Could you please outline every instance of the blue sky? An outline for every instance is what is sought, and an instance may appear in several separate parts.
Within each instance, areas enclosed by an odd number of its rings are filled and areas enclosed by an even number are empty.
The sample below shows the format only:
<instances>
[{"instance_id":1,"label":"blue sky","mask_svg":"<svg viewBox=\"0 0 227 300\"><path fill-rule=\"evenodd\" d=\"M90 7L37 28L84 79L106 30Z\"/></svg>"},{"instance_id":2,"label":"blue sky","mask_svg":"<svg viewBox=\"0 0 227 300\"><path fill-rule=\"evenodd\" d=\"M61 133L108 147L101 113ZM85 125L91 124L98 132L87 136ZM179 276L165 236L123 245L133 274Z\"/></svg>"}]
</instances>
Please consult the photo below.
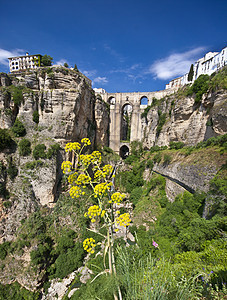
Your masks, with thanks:
<instances>
[{"instance_id":1,"label":"blue sky","mask_svg":"<svg viewBox=\"0 0 227 300\"><path fill-rule=\"evenodd\" d=\"M138 91L145 92L165 89L165 84L172 79L188 72L191 64L209 51L219 51L227 45L226 37L227 29L227 0L192 0L188 1L180 0L139 0L75 0L55 1L49 0L29 1L19 0L6 1L0 0L0 72L9 72L7 57L28 53L33 54L48 54L54 58L54 63L67 62L71 67L76 63L79 70L93 80L93 87L102 87L108 92L131 92Z\"/></svg>"}]
</instances>

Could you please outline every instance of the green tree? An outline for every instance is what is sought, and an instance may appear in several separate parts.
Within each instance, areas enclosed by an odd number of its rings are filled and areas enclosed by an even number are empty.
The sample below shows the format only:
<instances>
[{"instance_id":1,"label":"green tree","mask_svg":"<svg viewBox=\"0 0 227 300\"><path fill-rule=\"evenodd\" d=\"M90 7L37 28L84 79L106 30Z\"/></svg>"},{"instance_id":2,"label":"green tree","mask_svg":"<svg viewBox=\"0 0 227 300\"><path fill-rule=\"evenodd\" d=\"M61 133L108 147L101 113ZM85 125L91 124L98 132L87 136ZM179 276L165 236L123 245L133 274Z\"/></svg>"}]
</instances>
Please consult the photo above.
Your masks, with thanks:
<instances>
[{"instance_id":1,"label":"green tree","mask_svg":"<svg viewBox=\"0 0 227 300\"><path fill-rule=\"evenodd\" d=\"M11 138L7 129L1 129L0 127L0 151L4 150L4 149L8 148L12 145L13 141Z\"/></svg>"},{"instance_id":2,"label":"green tree","mask_svg":"<svg viewBox=\"0 0 227 300\"><path fill-rule=\"evenodd\" d=\"M37 110L36 109L33 113L33 121L38 124L39 122L39 114Z\"/></svg>"},{"instance_id":3,"label":"green tree","mask_svg":"<svg viewBox=\"0 0 227 300\"><path fill-rule=\"evenodd\" d=\"M22 156L26 156L30 154L31 152L31 142L27 139L23 138L25 139L22 139L19 143L19 154Z\"/></svg>"},{"instance_id":4,"label":"green tree","mask_svg":"<svg viewBox=\"0 0 227 300\"><path fill-rule=\"evenodd\" d=\"M64 66L64 67L68 68L69 66L65 61Z\"/></svg>"},{"instance_id":5,"label":"green tree","mask_svg":"<svg viewBox=\"0 0 227 300\"><path fill-rule=\"evenodd\" d=\"M188 74L188 81L192 81L193 79L194 71L194 67L192 63L190 69L190 70Z\"/></svg>"},{"instance_id":6,"label":"green tree","mask_svg":"<svg viewBox=\"0 0 227 300\"><path fill-rule=\"evenodd\" d=\"M53 58L51 56L44 54L46 55L42 56L41 61L41 65L44 66L51 66L52 64Z\"/></svg>"},{"instance_id":7,"label":"green tree","mask_svg":"<svg viewBox=\"0 0 227 300\"><path fill-rule=\"evenodd\" d=\"M41 158L45 159L46 157L46 152L45 154L46 146L43 144L39 144L37 145L36 145L33 151L33 156L36 160L40 158Z\"/></svg>"},{"instance_id":8,"label":"green tree","mask_svg":"<svg viewBox=\"0 0 227 300\"><path fill-rule=\"evenodd\" d=\"M25 127L22 122L18 119L17 118L12 128L12 131L16 137L20 137L26 135L26 131Z\"/></svg>"}]
</instances>

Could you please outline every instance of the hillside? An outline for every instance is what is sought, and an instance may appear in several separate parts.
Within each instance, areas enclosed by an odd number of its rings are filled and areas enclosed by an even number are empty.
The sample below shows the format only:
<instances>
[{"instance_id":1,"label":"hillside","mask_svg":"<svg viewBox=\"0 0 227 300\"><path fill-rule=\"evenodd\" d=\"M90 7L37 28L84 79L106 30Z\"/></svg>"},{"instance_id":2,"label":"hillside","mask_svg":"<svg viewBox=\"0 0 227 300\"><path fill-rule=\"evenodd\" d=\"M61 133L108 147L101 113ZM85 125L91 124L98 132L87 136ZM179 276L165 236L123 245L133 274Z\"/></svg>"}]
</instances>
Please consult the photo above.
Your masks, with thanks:
<instances>
[{"instance_id":1,"label":"hillside","mask_svg":"<svg viewBox=\"0 0 227 300\"><path fill-rule=\"evenodd\" d=\"M0 99L0 263L2 271L0 277L0 299L69 299L120 299L120 288L123 299L212 299L226 297L225 283L227 278L226 219L226 131L226 68L195 86L187 86L176 93L160 100L154 99L152 105L146 108L141 118L144 140L131 142L131 153L124 161L108 147L109 107L100 97L96 98L92 89L81 73L62 67L49 67L16 76L1 74ZM100 205L99 195L94 193L98 180L114 182L116 191L126 194L117 198L120 204L118 213L117 206L110 201L104 204L106 216L112 209L111 228L112 250L116 260L117 277L107 275L112 266L105 256L105 236L109 233L104 227L105 221L92 218L85 218L91 206ZM97 244L97 252L88 254L82 242L91 237L90 230L96 231L96 227L100 229L101 236L96 232L91 233ZM82 194L69 193L73 185L82 187L78 180L85 169L91 183L84 181ZM92 169L99 149L104 163L98 166L104 175L96 175L97 169ZM76 153L82 138L88 138L92 143L84 142L86 146L80 156ZM120 216L124 216L120 223L130 225L125 227L116 226L116 221ZM85 158L92 160L80 167L80 162ZM64 161L71 165L70 173L64 167ZM104 164L114 165L117 169L105 168ZM73 167L79 168L74 175ZM162 298L159 291L164 293Z\"/></svg>"}]
</instances>

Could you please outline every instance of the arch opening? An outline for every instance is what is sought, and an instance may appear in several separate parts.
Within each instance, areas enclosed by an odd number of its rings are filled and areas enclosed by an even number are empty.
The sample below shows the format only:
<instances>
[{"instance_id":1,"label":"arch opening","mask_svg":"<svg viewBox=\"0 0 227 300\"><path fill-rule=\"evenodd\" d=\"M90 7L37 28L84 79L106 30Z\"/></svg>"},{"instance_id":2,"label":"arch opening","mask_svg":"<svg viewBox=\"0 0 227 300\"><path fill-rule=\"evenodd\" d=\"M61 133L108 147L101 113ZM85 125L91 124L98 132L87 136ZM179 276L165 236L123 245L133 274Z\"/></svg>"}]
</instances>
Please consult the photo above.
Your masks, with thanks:
<instances>
[{"instance_id":1,"label":"arch opening","mask_svg":"<svg viewBox=\"0 0 227 300\"><path fill-rule=\"evenodd\" d=\"M122 159L126 159L128 157L129 153L129 148L125 145L123 145L120 149L119 154Z\"/></svg>"},{"instance_id":2,"label":"arch opening","mask_svg":"<svg viewBox=\"0 0 227 300\"><path fill-rule=\"evenodd\" d=\"M122 107L121 120L121 130L120 139L123 141L130 141L131 129L131 123L132 109L132 105L128 104L126 104Z\"/></svg>"},{"instance_id":3,"label":"arch opening","mask_svg":"<svg viewBox=\"0 0 227 300\"><path fill-rule=\"evenodd\" d=\"M111 97L108 99L108 103L112 105L115 105L116 101L115 97L111 96L113 97Z\"/></svg>"},{"instance_id":4,"label":"arch opening","mask_svg":"<svg viewBox=\"0 0 227 300\"><path fill-rule=\"evenodd\" d=\"M145 96L143 96L140 100L140 105L148 105L148 98Z\"/></svg>"}]
</instances>

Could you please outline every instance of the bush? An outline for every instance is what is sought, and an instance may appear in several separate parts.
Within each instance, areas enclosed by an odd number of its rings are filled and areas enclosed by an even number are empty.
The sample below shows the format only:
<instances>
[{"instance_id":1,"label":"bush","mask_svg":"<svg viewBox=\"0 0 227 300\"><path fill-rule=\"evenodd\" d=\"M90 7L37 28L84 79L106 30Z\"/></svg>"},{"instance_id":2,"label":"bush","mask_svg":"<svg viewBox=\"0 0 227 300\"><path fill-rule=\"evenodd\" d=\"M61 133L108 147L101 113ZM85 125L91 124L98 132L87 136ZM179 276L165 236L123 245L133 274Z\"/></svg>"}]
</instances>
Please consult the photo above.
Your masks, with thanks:
<instances>
[{"instance_id":1,"label":"bush","mask_svg":"<svg viewBox=\"0 0 227 300\"><path fill-rule=\"evenodd\" d=\"M14 179L18 174L18 170L16 166L14 164L12 159L11 157L8 161L8 165L7 172L11 180L15 180Z\"/></svg>"},{"instance_id":2,"label":"bush","mask_svg":"<svg viewBox=\"0 0 227 300\"><path fill-rule=\"evenodd\" d=\"M176 149L176 150L180 149L184 147L184 143L182 142L177 142L171 141L169 145L169 148L172 149Z\"/></svg>"},{"instance_id":3,"label":"bush","mask_svg":"<svg viewBox=\"0 0 227 300\"><path fill-rule=\"evenodd\" d=\"M160 163L160 162L162 158L162 156L160 152L158 152L153 158L154 163Z\"/></svg>"},{"instance_id":4,"label":"bush","mask_svg":"<svg viewBox=\"0 0 227 300\"><path fill-rule=\"evenodd\" d=\"M20 119L16 119L16 120L12 128L11 129L15 136L17 137L21 137L26 135L26 130L22 122L20 121L18 120Z\"/></svg>"},{"instance_id":5,"label":"bush","mask_svg":"<svg viewBox=\"0 0 227 300\"><path fill-rule=\"evenodd\" d=\"M58 152L60 149L60 145L56 143L56 144L51 145L47 152L46 156L49 160L52 156L56 156Z\"/></svg>"},{"instance_id":6,"label":"bush","mask_svg":"<svg viewBox=\"0 0 227 300\"><path fill-rule=\"evenodd\" d=\"M23 101L23 96L22 91L23 87L15 87L14 85L12 93L13 101L15 105L20 106Z\"/></svg>"},{"instance_id":7,"label":"bush","mask_svg":"<svg viewBox=\"0 0 227 300\"><path fill-rule=\"evenodd\" d=\"M163 113L163 114L159 111L158 110L159 117L158 124L156 132L156 134L158 137L160 133L162 129L162 128L166 121L166 113Z\"/></svg>"},{"instance_id":8,"label":"bush","mask_svg":"<svg viewBox=\"0 0 227 300\"><path fill-rule=\"evenodd\" d=\"M149 159L146 164L146 167L152 170L153 169L154 163L152 159Z\"/></svg>"},{"instance_id":9,"label":"bush","mask_svg":"<svg viewBox=\"0 0 227 300\"><path fill-rule=\"evenodd\" d=\"M195 94L195 103L199 103L201 101L202 97L203 94L206 93L209 87L209 75L205 75L203 74L199 76L198 79L195 80L193 84L189 89L187 93L187 96L191 96L191 95Z\"/></svg>"},{"instance_id":10,"label":"bush","mask_svg":"<svg viewBox=\"0 0 227 300\"><path fill-rule=\"evenodd\" d=\"M143 191L142 187L138 187L134 188L131 192L130 196L130 200L133 204L134 205L138 204L137 203L140 199L143 193Z\"/></svg>"},{"instance_id":11,"label":"bush","mask_svg":"<svg viewBox=\"0 0 227 300\"><path fill-rule=\"evenodd\" d=\"M9 242L5 242L1 244L0 245L0 259L3 260L4 260L8 253L10 248L11 243Z\"/></svg>"},{"instance_id":12,"label":"bush","mask_svg":"<svg viewBox=\"0 0 227 300\"><path fill-rule=\"evenodd\" d=\"M30 169L32 170L37 168L43 166L44 162L43 164L43 161L39 160L36 160L32 162L27 162L25 165L25 169Z\"/></svg>"},{"instance_id":13,"label":"bush","mask_svg":"<svg viewBox=\"0 0 227 300\"><path fill-rule=\"evenodd\" d=\"M0 127L0 151L1 151L12 146L13 142L13 140L12 140L10 135L7 129L1 129Z\"/></svg>"},{"instance_id":14,"label":"bush","mask_svg":"<svg viewBox=\"0 0 227 300\"><path fill-rule=\"evenodd\" d=\"M170 163L172 159L170 155L166 154L164 154L164 164L169 164Z\"/></svg>"},{"instance_id":15,"label":"bush","mask_svg":"<svg viewBox=\"0 0 227 300\"><path fill-rule=\"evenodd\" d=\"M45 159L46 157L46 152L45 154L46 146L43 144L39 144L37 145L36 145L33 151L33 156L37 161L40 157L41 158Z\"/></svg>"},{"instance_id":16,"label":"bush","mask_svg":"<svg viewBox=\"0 0 227 300\"><path fill-rule=\"evenodd\" d=\"M27 139L23 138L25 139L22 139L19 143L19 154L22 156L26 156L31 154L31 142Z\"/></svg>"},{"instance_id":17,"label":"bush","mask_svg":"<svg viewBox=\"0 0 227 300\"><path fill-rule=\"evenodd\" d=\"M33 120L37 125L39 122L39 114L37 110L36 109L33 113Z\"/></svg>"}]
</instances>

